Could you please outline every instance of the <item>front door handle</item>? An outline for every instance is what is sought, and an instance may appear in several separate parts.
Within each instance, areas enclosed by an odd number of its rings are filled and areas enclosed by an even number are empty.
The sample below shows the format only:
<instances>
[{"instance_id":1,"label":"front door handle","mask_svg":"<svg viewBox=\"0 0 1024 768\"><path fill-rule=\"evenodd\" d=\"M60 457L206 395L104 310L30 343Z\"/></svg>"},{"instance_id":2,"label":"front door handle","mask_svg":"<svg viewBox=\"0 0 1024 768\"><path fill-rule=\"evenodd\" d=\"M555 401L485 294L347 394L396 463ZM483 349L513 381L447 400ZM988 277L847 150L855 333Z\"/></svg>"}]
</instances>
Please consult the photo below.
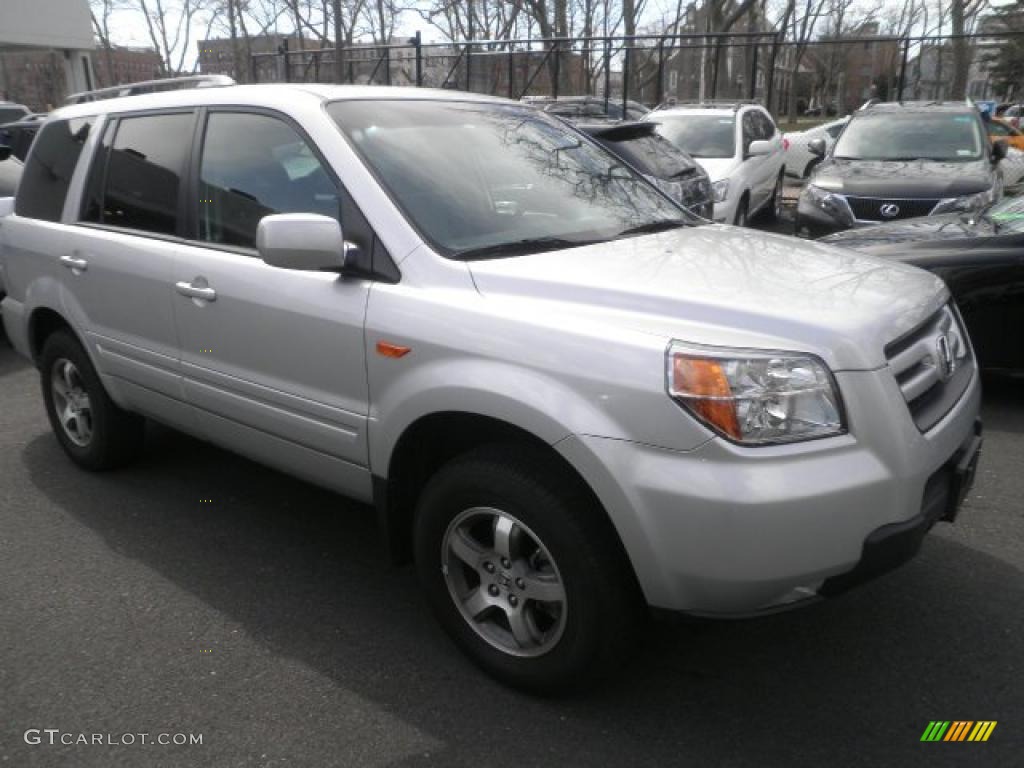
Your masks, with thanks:
<instances>
[{"instance_id":1,"label":"front door handle","mask_svg":"<svg viewBox=\"0 0 1024 768\"><path fill-rule=\"evenodd\" d=\"M209 301L215 301L217 293L213 288L206 286L198 286L188 282L182 282L177 282L175 286L178 293L187 297Z\"/></svg>"},{"instance_id":2,"label":"front door handle","mask_svg":"<svg viewBox=\"0 0 1024 768\"><path fill-rule=\"evenodd\" d=\"M73 256L65 255L60 257L60 261L62 265L76 272L82 272L86 271L88 264L87 260Z\"/></svg>"}]
</instances>

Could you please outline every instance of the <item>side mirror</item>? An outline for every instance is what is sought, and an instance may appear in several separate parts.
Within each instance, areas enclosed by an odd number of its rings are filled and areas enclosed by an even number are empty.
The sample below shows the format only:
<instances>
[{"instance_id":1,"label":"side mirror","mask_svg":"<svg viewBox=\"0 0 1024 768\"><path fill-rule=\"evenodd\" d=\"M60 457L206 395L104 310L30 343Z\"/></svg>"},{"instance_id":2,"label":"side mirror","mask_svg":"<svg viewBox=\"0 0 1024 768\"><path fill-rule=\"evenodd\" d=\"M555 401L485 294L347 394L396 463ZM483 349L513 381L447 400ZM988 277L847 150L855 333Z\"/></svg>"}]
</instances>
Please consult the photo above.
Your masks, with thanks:
<instances>
[{"instance_id":1,"label":"side mirror","mask_svg":"<svg viewBox=\"0 0 1024 768\"><path fill-rule=\"evenodd\" d=\"M267 215L259 221L256 237L256 247L263 261L269 265L285 269L309 271L341 271L345 266L348 253L339 222L333 218L317 214L301 213Z\"/></svg>"},{"instance_id":2,"label":"side mirror","mask_svg":"<svg viewBox=\"0 0 1024 768\"><path fill-rule=\"evenodd\" d=\"M766 140L755 140L750 143L746 154L751 157L768 155L773 151L773 142Z\"/></svg>"},{"instance_id":3,"label":"side mirror","mask_svg":"<svg viewBox=\"0 0 1024 768\"><path fill-rule=\"evenodd\" d=\"M1008 146L1006 140L1000 140L993 143L991 155L993 164L997 164L1007 156L1008 150Z\"/></svg>"},{"instance_id":4,"label":"side mirror","mask_svg":"<svg viewBox=\"0 0 1024 768\"><path fill-rule=\"evenodd\" d=\"M817 157L822 158L825 156L827 149L825 140L822 138L816 138L809 141L807 145L808 152Z\"/></svg>"},{"instance_id":5,"label":"side mirror","mask_svg":"<svg viewBox=\"0 0 1024 768\"><path fill-rule=\"evenodd\" d=\"M11 156L12 150L10 146L6 145L0 144L0 162L7 160Z\"/></svg>"}]
</instances>

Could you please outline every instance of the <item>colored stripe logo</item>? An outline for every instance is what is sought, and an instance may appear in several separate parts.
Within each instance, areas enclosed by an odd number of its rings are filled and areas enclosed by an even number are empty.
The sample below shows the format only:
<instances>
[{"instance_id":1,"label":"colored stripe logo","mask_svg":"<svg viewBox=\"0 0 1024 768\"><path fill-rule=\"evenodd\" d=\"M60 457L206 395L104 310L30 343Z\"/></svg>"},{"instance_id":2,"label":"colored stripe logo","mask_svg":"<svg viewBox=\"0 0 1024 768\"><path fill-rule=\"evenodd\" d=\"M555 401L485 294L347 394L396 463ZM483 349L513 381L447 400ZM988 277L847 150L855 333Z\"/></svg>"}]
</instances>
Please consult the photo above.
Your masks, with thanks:
<instances>
[{"instance_id":1,"label":"colored stripe logo","mask_svg":"<svg viewBox=\"0 0 1024 768\"><path fill-rule=\"evenodd\" d=\"M977 742L988 741L998 721L930 721L921 737L921 742L950 741L961 742L966 741Z\"/></svg>"}]
</instances>

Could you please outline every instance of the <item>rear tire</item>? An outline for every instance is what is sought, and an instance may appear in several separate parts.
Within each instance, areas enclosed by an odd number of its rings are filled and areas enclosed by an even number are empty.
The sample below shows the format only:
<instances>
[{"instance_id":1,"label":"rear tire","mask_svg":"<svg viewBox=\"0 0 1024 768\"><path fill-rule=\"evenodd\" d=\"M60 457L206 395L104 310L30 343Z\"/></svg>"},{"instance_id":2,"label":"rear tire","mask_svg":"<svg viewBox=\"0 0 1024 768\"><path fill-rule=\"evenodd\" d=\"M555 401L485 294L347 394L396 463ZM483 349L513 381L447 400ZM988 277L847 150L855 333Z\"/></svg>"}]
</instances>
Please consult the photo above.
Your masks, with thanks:
<instances>
[{"instance_id":1,"label":"rear tire","mask_svg":"<svg viewBox=\"0 0 1024 768\"><path fill-rule=\"evenodd\" d=\"M52 429L65 452L79 466L94 471L110 469L126 464L135 458L141 449L144 436L144 419L118 408L108 396L95 369L80 342L68 331L58 330L46 339L40 358L41 385L45 406Z\"/></svg>"},{"instance_id":2,"label":"rear tire","mask_svg":"<svg viewBox=\"0 0 1024 768\"><path fill-rule=\"evenodd\" d=\"M646 614L635 580L618 539L582 483L552 464L551 458L528 448L494 445L482 447L449 462L430 479L417 504L414 536L416 567L428 600L440 624L462 650L491 675L510 686L534 692L553 693L577 689L593 683L620 667Z\"/></svg>"}]
</instances>

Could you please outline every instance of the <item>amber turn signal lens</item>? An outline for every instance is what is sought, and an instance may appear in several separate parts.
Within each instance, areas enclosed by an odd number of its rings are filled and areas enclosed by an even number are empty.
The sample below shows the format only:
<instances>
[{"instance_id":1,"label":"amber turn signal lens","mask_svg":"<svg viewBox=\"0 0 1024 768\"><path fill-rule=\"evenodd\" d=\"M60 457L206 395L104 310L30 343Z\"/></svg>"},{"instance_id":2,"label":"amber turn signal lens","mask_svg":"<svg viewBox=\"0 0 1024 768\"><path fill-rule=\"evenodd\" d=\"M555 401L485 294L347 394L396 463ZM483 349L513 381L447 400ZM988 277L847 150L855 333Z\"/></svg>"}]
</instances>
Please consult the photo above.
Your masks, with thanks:
<instances>
[{"instance_id":1,"label":"amber turn signal lens","mask_svg":"<svg viewBox=\"0 0 1024 768\"><path fill-rule=\"evenodd\" d=\"M742 438L732 391L720 361L716 360L677 355L673 358L672 395L685 399L687 405L692 411L727 435L736 439Z\"/></svg>"},{"instance_id":2,"label":"amber turn signal lens","mask_svg":"<svg viewBox=\"0 0 1024 768\"><path fill-rule=\"evenodd\" d=\"M385 357L394 358L400 358L408 354L412 349L407 346L397 345L384 341L377 341L376 348L377 353Z\"/></svg>"}]
</instances>

